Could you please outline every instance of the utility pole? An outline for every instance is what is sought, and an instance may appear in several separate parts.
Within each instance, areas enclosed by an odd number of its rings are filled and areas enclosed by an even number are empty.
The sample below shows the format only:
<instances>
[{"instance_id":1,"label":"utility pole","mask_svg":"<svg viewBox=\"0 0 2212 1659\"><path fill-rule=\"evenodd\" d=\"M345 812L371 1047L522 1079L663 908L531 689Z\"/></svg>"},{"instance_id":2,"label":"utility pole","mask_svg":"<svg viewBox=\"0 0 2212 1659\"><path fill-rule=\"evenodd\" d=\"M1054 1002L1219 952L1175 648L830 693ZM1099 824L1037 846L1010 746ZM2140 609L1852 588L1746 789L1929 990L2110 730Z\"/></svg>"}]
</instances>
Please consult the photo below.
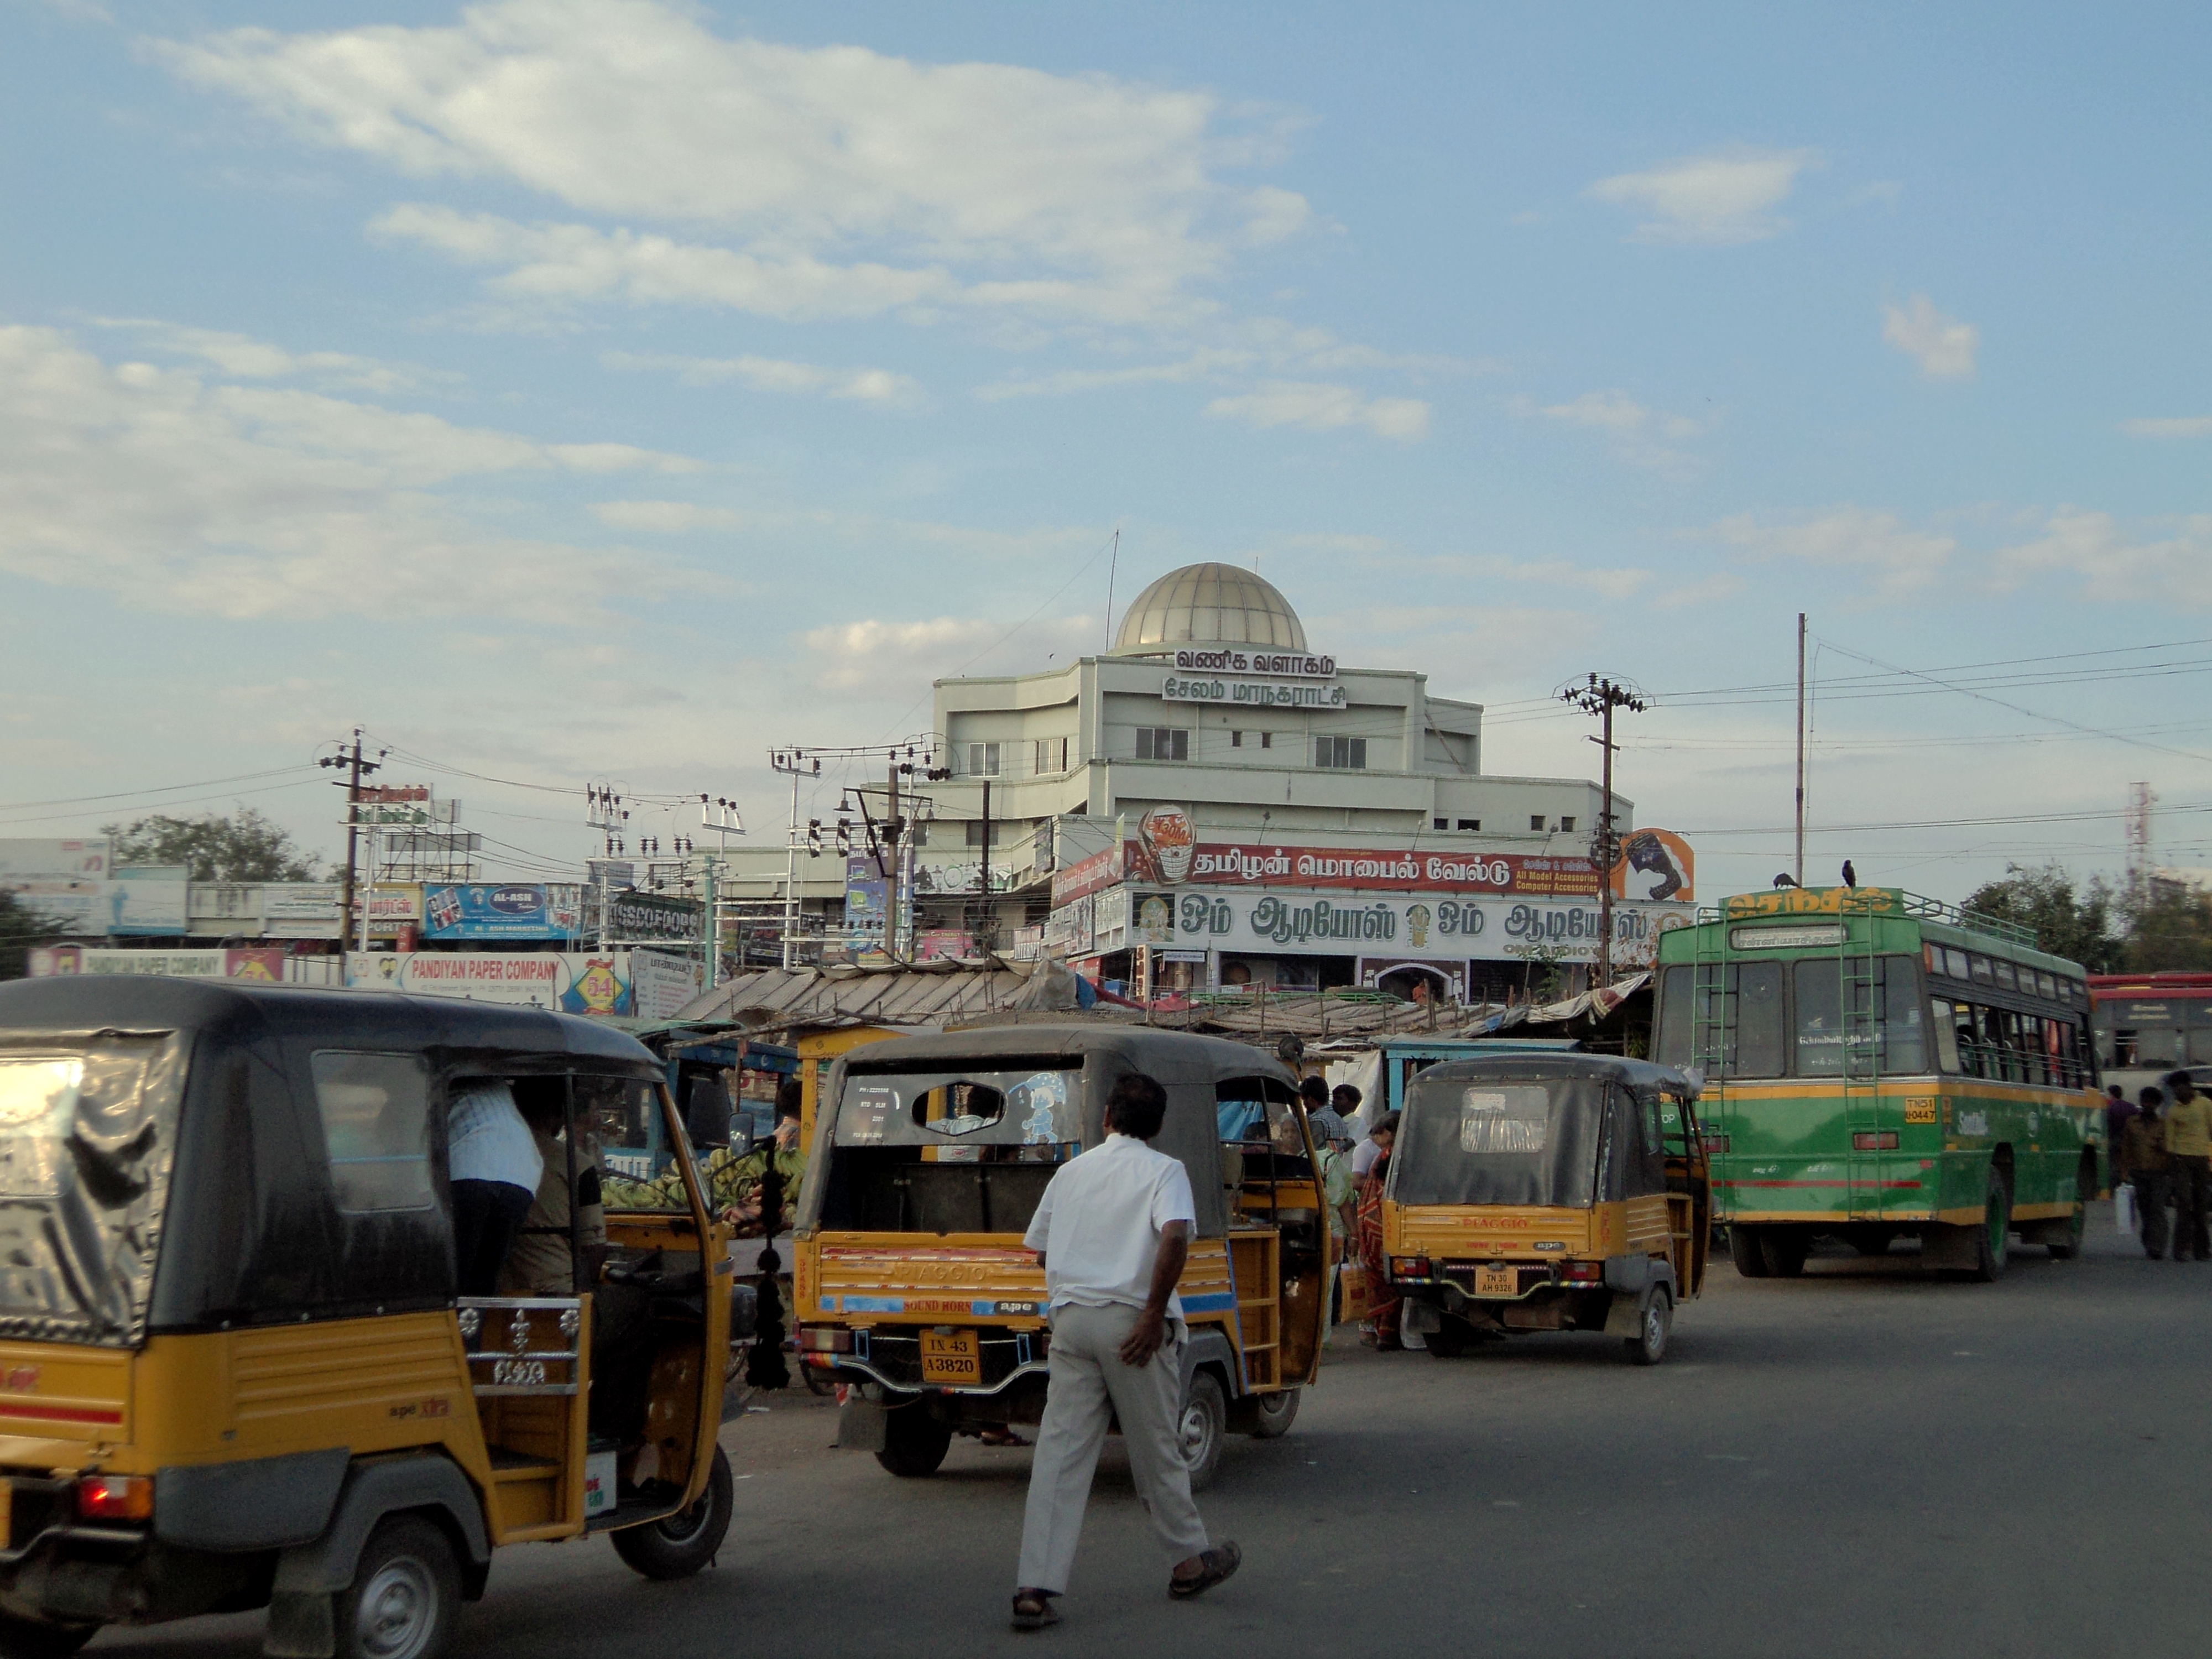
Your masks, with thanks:
<instances>
[{"instance_id":1,"label":"utility pole","mask_svg":"<svg viewBox=\"0 0 2212 1659\"><path fill-rule=\"evenodd\" d=\"M356 893L359 824L357 810L362 777L377 772L387 750L380 750L378 762L367 762L363 757L362 728L356 726L353 732L350 748L342 742L336 755L322 757L318 763L320 767L348 769L349 775L343 784L348 793L346 826L348 832L346 863L342 896L341 951L343 954L345 926L349 921ZM368 934L367 907L364 902L361 949L367 951Z\"/></svg>"},{"instance_id":2,"label":"utility pole","mask_svg":"<svg viewBox=\"0 0 2212 1659\"><path fill-rule=\"evenodd\" d=\"M1804 876L1805 812L1806 793L1806 662L1807 614L1799 612L1797 619L1796 828L1794 877L1796 884L1802 890Z\"/></svg>"},{"instance_id":3,"label":"utility pole","mask_svg":"<svg viewBox=\"0 0 2212 1659\"><path fill-rule=\"evenodd\" d=\"M895 961L900 959L899 941L901 915L900 897L904 870L902 854L904 826L900 815L898 760L895 753L890 758L888 769L888 802L884 830L890 857L886 884L884 936L884 952Z\"/></svg>"},{"instance_id":4,"label":"utility pole","mask_svg":"<svg viewBox=\"0 0 2212 1659\"><path fill-rule=\"evenodd\" d=\"M1651 700L1637 688L1590 673L1581 685L1571 682L1559 691L1560 698L1601 718L1601 736L1595 739L1602 748L1602 806L1598 830L1593 839L1594 860L1599 866L1600 926L1595 981L1599 988L1610 983L1612 953L1612 873L1620 854L1613 828L1613 720L1616 708L1641 713L1651 707Z\"/></svg>"},{"instance_id":5,"label":"utility pole","mask_svg":"<svg viewBox=\"0 0 2212 1659\"><path fill-rule=\"evenodd\" d=\"M801 830L799 811L801 776L820 777L821 759L796 748L770 752L773 770L790 776L792 787L790 814L787 836L787 869L781 943L781 967L787 972L797 968L798 934L801 909L796 884Z\"/></svg>"}]
</instances>

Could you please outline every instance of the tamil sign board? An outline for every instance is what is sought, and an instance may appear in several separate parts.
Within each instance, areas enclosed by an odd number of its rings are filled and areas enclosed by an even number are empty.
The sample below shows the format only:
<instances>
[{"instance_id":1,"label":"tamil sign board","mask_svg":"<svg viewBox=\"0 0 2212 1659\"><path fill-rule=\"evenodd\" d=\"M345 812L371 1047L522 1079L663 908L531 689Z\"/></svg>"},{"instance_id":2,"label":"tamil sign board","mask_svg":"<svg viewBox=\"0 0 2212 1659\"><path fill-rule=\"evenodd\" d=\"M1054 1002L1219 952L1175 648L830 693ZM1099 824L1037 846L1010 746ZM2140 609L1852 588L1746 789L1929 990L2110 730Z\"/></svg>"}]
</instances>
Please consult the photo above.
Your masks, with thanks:
<instances>
[{"instance_id":1,"label":"tamil sign board","mask_svg":"<svg viewBox=\"0 0 2212 1659\"><path fill-rule=\"evenodd\" d=\"M283 938L338 938L343 889L340 884L283 883L264 884L260 890L260 920L265 936Z\"/></svg>"},{"instance_id":2,"label":"tamil sign board","mask_svg":"<svg viewBox=\"0 0 2212 1659\"><path fill-rule=\"evenodd\" d=\"M664 951L640 950L629 953L634 1016L641 1019L664 1020L675 1018L704 988L704 965L692 958Z\"/></svg>"},{"instance_id":3,"label":"tamil sign board","mask_svg":"<svg viewBox=\"0 0 2212 1659\"><path fill-rule=\"evenodd\" d=\"M1152 942L1255 955L1385 957L1407 960L1523 960L1593 962L1600 936L1601 912L1596 902L1463 898L1450 895L1363 896L1348 900L1340 894L1310 891L1231 894L1185 891L1176 896L1136 893L1133 903L1140 919L1153 898L1172 899L1172 933ZM1695 907L1673 902L1623 902L1613 905L1611 959L1615 967L1648 964L1663 933L1691 923Z\"/></svg>"},{"instance_id":4,"label":"tamil sign board","mask_svg":"<svg viewBox=\"0 0 2212 1659\"><path fill-rule=\"evenodd\" d=\"M16 878L68 882L104 880L109 873L110 844L106 837L82 839L0 838L0 888L12 887Z\"/></svg>"}]
</instances>

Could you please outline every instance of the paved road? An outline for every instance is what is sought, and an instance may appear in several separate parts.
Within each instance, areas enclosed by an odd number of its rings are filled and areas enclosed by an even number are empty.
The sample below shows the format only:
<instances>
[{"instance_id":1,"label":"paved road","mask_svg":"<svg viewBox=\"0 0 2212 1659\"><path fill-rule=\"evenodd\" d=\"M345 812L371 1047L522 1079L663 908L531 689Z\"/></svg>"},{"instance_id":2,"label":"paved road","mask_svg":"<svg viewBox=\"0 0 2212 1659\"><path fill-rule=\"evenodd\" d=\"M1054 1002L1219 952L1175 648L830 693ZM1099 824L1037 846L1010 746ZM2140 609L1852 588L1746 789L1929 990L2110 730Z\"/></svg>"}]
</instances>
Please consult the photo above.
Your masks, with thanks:
<instances>
[{"instance_id":1,"label":"paved road","mask_svg":"<svg viewBox=\"0 0 2212 1659\"><path fill-rule=\"evenodd\" d=\"M725 1431L740 1477L738 1516L719 1566L685 1585L649 1585L627 1572L604 1541L506 1551L461 1634L471 1659L619 1659L699 1653L844 1655L1199 1653L1341 1656L1364 1650L1544 1655L2023 1656L2180 1651L2199 1646L2212 1572L2205 1482L2212 1466L2212 1267L2144 1261L2100 1206L2084 1261L2057 1264L2023 1249L1996 1287L1922 1279L1906 1246L1882 1261L1817 1257L1802 1281L1743 1281L1724 1265L1676 1324L1674 1352L1656 1370L1628 1367L1611 1339L1545 1334L1488 1346L1458 1360L1364 1352L1341 1334L1290 1437L1232 1443L1203 1512L1246 1548L1244 1571L1199 1604L1171 1604L1118 1448L1109 1449L1062 1626L1033 1637L1005 1629L1029 1454L958 1443L938 1479L896 1481L865 1454L830 1450L835 1413L800 1393ZM91 1652L229 1657L255 1651L255 1617L102 1635Z\"/></svg>"}]
</instances>

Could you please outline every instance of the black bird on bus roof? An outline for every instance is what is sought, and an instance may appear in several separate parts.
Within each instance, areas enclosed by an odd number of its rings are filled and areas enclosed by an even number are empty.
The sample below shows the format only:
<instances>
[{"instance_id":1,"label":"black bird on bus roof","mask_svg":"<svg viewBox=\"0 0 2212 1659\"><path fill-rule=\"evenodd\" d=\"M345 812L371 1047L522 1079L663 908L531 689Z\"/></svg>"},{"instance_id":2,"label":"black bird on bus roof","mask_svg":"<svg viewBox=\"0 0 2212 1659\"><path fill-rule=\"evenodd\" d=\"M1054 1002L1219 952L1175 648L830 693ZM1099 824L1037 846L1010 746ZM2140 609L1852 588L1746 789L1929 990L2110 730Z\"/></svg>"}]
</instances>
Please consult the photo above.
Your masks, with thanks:
<instances>
[{"instance_id":1,"label":"black bird on bus roof","mask_svg":"<svg viewBox=\"0 0 2212 1659\"><path fill-rule=\"evenodd\" d=\"M1843 864L1841 872L1843 883L1849 888L1856 888L1856 872L1851 860L1846 859Z\"/></svg>"},{"instance_id":2,"label":"black bird on bus roof","mask_svg":"<svg viewBox=\"0 0 2212 1659\"><path fill-rule=\"evenodd\" d=\"M1772 886L1777 889L1796 887L1799 884L1793 876L1787 872L1778 873L1773 880Z\"/></svg>"}]
</instances>

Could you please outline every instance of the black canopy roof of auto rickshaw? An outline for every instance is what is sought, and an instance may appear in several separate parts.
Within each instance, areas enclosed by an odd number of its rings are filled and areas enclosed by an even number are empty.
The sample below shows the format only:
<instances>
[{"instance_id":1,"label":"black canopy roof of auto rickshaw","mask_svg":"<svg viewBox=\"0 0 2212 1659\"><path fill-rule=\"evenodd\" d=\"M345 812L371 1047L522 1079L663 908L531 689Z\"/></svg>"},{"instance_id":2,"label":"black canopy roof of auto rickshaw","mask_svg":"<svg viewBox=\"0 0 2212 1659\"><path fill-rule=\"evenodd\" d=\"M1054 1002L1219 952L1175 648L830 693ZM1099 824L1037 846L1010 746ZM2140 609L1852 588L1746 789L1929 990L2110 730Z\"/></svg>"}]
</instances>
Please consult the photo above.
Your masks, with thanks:
<instances>
[{"instance_id":1,"label":"black canopy roof of auto rickshaw","mask_svg":"<svg viewBox=\"0 0 2212 1659\"><path fill-rule=\"evenodd\" d=\"M1634 1089L1654 1089L1696 1097L1699 1087L1678 1068L1631 1058L1554 1049L1532 1049L1525 1052L1443 1061L1425 1069L1413 1080L1415 1085L1458 1080L1527 1079L1533 1081L1568 1079L1613 1081Z\"/></svg>"},{"instance_id":2,"label":"black canopy roof of auto rickshaw","mask_svg":"<svg viewBox=\"0 0 2212 1659\"><path fill-rule=\"evenodd\" d=\"M492 1003L147 976L88 975L0 985L0 1058L81 1054L86 1060L67 1127L31 1126L14 1153L21 1191L0 1209L0 1336L134 1346L152 1332L343 1316L450 1304L455 1288L441 1079L571 1072L658 1082L662 1066L635 1040L577 1018ZM419 1055L427 1075L408 1100L396 1100L398 1149L425 1164L425 1176L406 1204L363 1206L337 1191L316 1073L317 1055Z\"/></svg>"}]
</instances>

